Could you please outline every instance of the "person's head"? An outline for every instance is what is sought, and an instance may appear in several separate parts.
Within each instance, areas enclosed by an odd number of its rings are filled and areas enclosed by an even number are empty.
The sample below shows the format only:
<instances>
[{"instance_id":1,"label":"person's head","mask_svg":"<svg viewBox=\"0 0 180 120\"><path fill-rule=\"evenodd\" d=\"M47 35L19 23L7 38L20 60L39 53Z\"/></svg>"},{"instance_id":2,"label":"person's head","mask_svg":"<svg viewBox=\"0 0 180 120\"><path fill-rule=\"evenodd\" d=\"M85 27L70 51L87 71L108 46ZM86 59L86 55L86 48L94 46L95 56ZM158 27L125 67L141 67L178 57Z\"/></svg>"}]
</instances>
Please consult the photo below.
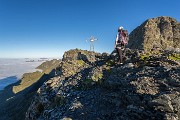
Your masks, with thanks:
<instances>
[{"instance_id":1,"label":"person's head","mask_svg":"<svg viewBox=\"0 0 180 120\"><path fill-rule=\"evenodd\" d=\"M124 29L123 28L121 25L118 29L118 32Z\"/></svg>"}]
</instances>

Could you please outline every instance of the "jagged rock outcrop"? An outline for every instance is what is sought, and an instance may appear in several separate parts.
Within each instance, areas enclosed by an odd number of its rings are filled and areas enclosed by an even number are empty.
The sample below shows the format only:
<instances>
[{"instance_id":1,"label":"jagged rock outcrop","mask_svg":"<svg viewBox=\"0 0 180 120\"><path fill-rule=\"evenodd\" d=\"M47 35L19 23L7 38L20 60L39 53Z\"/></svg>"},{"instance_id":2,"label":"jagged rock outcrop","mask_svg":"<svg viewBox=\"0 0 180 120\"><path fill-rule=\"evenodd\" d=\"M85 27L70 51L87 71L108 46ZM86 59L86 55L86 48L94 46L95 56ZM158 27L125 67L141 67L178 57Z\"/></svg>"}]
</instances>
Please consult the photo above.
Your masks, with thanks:
<instances>
[{"instance_id":1,"label":"jagged rock outcrop","mask_svg":"<svg viewBox=\"0 0 180 120\"><path fill-rule=\"evenodd\" d=\"M157 119L172 120L176 120L180 119L180 65L178 61L179 59L179 55L175 55L171 53L159 53L156 55L147 55L140 51L127 49L125 65L117 65L115 59L111 56L107 59L108 55L103 59L97 60L92 63L82 59L63 59L60 69L61 71L60 75L48 80L38 89L37 93L30 106L26 114L26 120L38 119L39 120L49 119L54 120L54 119L85 120L97 120L95 119L104 120L133 120ZM66 55L66 58L71 56Z\"/></svg>"},{"instance_id":2,"label":"jagged rock outcrop","mask_svg":"<svg viewBox=\"0 0 180 120\"><path fill-rule=\"evenodd\" d=\"M167 49L168 50L174 50L180 52L180 21L179 23L176 19L169 17L161 16L163 17L159 17L146 20L146 21L131 32L129 36L129 42L128 47L134 49L143 49L146 51L159 48L159 49L163 50Z\"/></svg>"},{"instance_id":3,"label":"jagged rock outcrop","mask_svg":"<svg viewBox=\"0 0 180 120\"><path fill-rule=\"evenodd\" d=\"M93 62L99 59L101 59L108 56L108 53L103 53L102 55L99 53L89 51L85 50L75 49L71 49L73 50L70 50L64 53L63 57L63 61L72 60L83 60L85 62Z\"/></svg>"}]
</instances>

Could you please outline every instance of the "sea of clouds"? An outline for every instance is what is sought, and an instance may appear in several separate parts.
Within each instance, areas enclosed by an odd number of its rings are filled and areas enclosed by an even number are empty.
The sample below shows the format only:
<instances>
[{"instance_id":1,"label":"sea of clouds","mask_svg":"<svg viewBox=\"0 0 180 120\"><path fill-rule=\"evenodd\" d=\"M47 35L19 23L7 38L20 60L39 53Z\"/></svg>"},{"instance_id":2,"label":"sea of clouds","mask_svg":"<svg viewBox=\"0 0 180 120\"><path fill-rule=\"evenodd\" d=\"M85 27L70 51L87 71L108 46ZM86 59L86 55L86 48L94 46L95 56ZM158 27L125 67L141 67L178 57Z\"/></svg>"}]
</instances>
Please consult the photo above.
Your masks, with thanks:
<instances>
[{"instance_id":1,"label":"sea of clouds","mask_svg":"<svg viewBox=\"0 0 180 120\"><path fill-rule=\"evenodd\" d=\"M1 90L8 85L17 81L21 78L24 73L27 73L37 71L37 69L34 69L38 66L43 62L45 61L38 61L38 59L8 59L0 58L0 90ZM26 62L28 61L32 61L30 60L34 60L34 62Z\"/></svg>"}]
</instances>

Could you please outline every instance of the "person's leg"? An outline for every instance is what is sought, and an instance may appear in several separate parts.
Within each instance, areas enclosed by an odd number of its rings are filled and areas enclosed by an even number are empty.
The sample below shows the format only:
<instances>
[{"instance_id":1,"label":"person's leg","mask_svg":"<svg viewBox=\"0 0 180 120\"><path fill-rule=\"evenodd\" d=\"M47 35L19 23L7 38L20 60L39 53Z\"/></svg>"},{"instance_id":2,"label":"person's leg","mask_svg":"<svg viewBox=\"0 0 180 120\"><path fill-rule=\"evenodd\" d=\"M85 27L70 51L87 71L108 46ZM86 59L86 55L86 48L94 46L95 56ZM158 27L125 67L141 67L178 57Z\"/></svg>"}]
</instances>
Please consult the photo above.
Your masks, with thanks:
<instances>
[{"instance_id":1,"label":"person's leg","mask_svg":"<svg viewBox=\"0 0 180 120\"><path fill-rule=\"evenodd\" d=\"M119 59L118 63L122 63L122 52L121 48L116 48L118 55Z\"/></svg>"},{"instance_id":2,"label":"person's leg","mask_svg":"<svg viewBox=\"0 0 180 120\"><path fill-rule=\"evenodd\" d=\"M122 52L122 60L125 61L126 59L126 49L124 44L124 50Z\"/></svg>"},{"instance_id":3,"label":"person's leg","mask_svg":"<svg viewBox=\"0 0 180 120\"><path fill-rule=\"evenodd\" d=\"M118 49L120 48L116 48L116 49L118 56L118 63L120 59L119 53L119 50Z\"/></svg>"},{"instance_id":4,"label":"person's leg","mask_svg":"<svg viewBox=\"0 0 180 120\"><path fill-rule=\"evenodd\" d=\"M122 59L122 51L123 50L119 49L119 53L120 59L119 58L120 61L118 62L122 63L123 62Z\"/></svg>"}]
</instances>

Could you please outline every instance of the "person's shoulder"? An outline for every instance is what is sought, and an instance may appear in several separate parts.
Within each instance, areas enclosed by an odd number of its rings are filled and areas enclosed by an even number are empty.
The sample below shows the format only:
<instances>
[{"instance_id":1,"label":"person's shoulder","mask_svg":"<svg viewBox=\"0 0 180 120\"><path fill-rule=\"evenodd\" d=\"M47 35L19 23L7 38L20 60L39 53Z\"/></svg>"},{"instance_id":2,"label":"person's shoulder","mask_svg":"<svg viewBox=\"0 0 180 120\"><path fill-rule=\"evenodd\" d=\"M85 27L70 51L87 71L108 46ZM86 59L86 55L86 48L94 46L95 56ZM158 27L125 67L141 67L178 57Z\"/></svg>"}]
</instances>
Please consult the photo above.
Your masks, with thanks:
<instances>
[{"instance_id":1,"label":"person's shoulder","mask_svg":"<svg viewBox=\"0 0 180 120\"><path fill-rule=\"evenodd\" d=\"M128 32L128 30L123 30L123 32Z\"/></svg>"}]
</instances>

